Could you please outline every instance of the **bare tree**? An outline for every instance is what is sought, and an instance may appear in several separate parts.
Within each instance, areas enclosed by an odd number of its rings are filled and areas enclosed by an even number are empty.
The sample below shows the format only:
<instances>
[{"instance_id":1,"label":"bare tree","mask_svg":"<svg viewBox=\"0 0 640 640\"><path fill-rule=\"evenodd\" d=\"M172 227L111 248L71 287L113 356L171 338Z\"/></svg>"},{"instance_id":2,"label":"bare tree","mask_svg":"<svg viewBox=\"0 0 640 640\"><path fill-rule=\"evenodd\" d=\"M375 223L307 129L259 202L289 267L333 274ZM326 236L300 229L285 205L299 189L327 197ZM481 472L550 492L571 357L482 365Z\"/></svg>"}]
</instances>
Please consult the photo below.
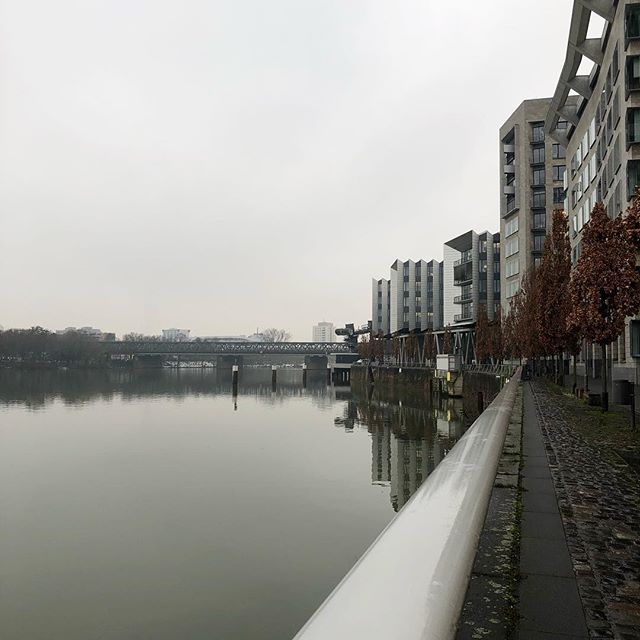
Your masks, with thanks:
<instances>
[{"instance_id":1,"label":"bare tree","mask_svg":"<svg viewBox=\"0 0 640 640\"><path fill-rule=\"evenodd\" d=\"M272 328L268 328L262 331L263 340L266 342L285 342L289 341L291 336L287 331L283 329Z\"/></svg>"}]
</instances>

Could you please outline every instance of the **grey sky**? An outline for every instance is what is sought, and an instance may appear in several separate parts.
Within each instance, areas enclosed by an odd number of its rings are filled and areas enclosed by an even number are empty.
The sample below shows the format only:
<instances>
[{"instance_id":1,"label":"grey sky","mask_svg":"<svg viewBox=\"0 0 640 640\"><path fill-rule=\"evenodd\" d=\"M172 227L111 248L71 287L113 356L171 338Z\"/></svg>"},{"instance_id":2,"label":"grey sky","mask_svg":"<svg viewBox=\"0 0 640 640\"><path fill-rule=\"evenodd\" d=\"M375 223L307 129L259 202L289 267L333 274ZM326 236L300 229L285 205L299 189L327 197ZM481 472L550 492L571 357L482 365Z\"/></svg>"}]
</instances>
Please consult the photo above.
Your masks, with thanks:
<instances>
[{"instance_id":1,"label":"grey sky","mask_svg":"<svg viewBox=\"0 0 640 640\"><path fill-rule=\"evenodd\" d=\"M0 323L6 327L39 324L52 328L91 325L107 330L157 332L169 326L187 327L199 335L247 333L268 326L287 327L295 338L311 339L311 325L320 320L365 322L370 316L370 278L386 276L394 258L441 258L442 242L470 228L498 230L498 127L523 99L552 95L564 59L572 1L568 0L460 0L456 2L368 0L237 0L222 2L195 0L0 0Z\"/></svg>"}]
</instances>

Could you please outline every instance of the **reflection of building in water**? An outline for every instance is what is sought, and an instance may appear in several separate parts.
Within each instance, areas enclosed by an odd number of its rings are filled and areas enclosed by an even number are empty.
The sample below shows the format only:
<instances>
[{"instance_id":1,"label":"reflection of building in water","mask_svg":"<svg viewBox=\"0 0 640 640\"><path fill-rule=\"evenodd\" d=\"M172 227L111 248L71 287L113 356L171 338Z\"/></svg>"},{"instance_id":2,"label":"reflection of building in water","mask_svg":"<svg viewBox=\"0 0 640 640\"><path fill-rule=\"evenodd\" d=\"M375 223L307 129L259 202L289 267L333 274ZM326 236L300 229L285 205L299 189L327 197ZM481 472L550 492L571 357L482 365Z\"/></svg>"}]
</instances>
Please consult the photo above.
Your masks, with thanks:
<instances>
[{"instance_id":1,"label":"reflection of building in water","mask_svg":"<svg viewBox=\"0 0 640 640\"><path fill-rule=\"evenodd\" d=\"M413 440L403 439L394 435L391 441L391 500L393 508L397 511L405 504L427 476L434 468L436 463L430 453L429 445L434 443L433 439L429 440L425 439Z\"/></svg>"},{"instance_id":2,"label":"reflection of building in water","mask_svg":"<svg viewBox=\"0 0 640 640\"><path fill-rule=\"evenodd\" d=\"M375 426L370 429L372 442L372 482L375 484L388 484L391 479L391 435L390 430L387 424L383 423Z\"/></svg>"},{"instance_id":3,"label":"reflection of building in water","mask_svg":"<svg viewBox=\"0 0 640 640\"><path fill-rule=\"evenodd\" d=\"M452 403L447 403L443 408L435 409L436 422L438 435L445 438L459 439L462 435L464 431L464 423L462 415L457 406Z\"/></svg>"}]
</instances>

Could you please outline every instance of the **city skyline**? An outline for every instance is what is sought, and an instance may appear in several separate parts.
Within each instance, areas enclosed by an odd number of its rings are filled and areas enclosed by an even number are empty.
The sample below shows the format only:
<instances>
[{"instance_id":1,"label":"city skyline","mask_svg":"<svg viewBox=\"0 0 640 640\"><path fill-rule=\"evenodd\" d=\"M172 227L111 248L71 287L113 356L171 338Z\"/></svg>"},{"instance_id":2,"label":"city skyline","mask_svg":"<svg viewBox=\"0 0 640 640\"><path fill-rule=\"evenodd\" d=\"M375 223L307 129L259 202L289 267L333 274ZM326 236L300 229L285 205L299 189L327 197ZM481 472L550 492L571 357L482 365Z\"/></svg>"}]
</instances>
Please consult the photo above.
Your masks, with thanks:
<instances>
[{"instance_id":1,"label":"city skyline","mask_svg":"<svg viewBox=\"0 0 640 640\"><path fill-rule=\"evenodd\" d=\"M304 6L289 2L272 3L268 12L258 3L192 3L187 12L173 2L141 2L134 8L35 2L3 2L4 55L0 61L0 201L3 229L0 245L1 324L6 328L40 325L53 329L70 325L102 327L110 331L152 333L165 326L190 326L194 335L250 334L259 326L283 327L297 340L308 336L308 327L329 310L337 326L369 321L370 298L362 284L399 256L437 256L443 242L470 228L494 228L500 210L495 171L496 135L500 125L524 98L552 95L564 52L572 2L548 1L516 8L501 0L489 16L485 6L471 1L436 7L413 3L392 8L381 2ZM322 218L322 230L308 223ZM493 83L505 89L487 92Z\"/></svg>"}]
</instances>

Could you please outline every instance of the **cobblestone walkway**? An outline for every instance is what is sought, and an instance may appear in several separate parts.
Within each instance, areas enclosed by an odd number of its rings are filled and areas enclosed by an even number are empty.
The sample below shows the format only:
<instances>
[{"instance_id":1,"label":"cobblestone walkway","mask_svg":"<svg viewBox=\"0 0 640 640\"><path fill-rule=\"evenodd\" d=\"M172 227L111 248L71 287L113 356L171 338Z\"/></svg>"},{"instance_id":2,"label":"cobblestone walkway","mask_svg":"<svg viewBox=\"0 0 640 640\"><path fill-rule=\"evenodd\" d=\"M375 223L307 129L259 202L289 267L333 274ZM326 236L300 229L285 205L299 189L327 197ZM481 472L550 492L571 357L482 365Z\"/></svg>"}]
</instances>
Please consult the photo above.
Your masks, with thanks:
<instances>
[{"instance_id":1,"label":"cobblestone walkway","mask_svg":"<svg viewBox=\"0 0 640 640\"><path fill-rule=\"evenodd\" d=\"M551 394L542 383L535 381L530 384L533 391L572 562L591 638L640 639L640 482L637 474L620 458L620 465L607 462L598 450L586 443L567 422L562 397Z\"/></svg>"}]
</instances>

